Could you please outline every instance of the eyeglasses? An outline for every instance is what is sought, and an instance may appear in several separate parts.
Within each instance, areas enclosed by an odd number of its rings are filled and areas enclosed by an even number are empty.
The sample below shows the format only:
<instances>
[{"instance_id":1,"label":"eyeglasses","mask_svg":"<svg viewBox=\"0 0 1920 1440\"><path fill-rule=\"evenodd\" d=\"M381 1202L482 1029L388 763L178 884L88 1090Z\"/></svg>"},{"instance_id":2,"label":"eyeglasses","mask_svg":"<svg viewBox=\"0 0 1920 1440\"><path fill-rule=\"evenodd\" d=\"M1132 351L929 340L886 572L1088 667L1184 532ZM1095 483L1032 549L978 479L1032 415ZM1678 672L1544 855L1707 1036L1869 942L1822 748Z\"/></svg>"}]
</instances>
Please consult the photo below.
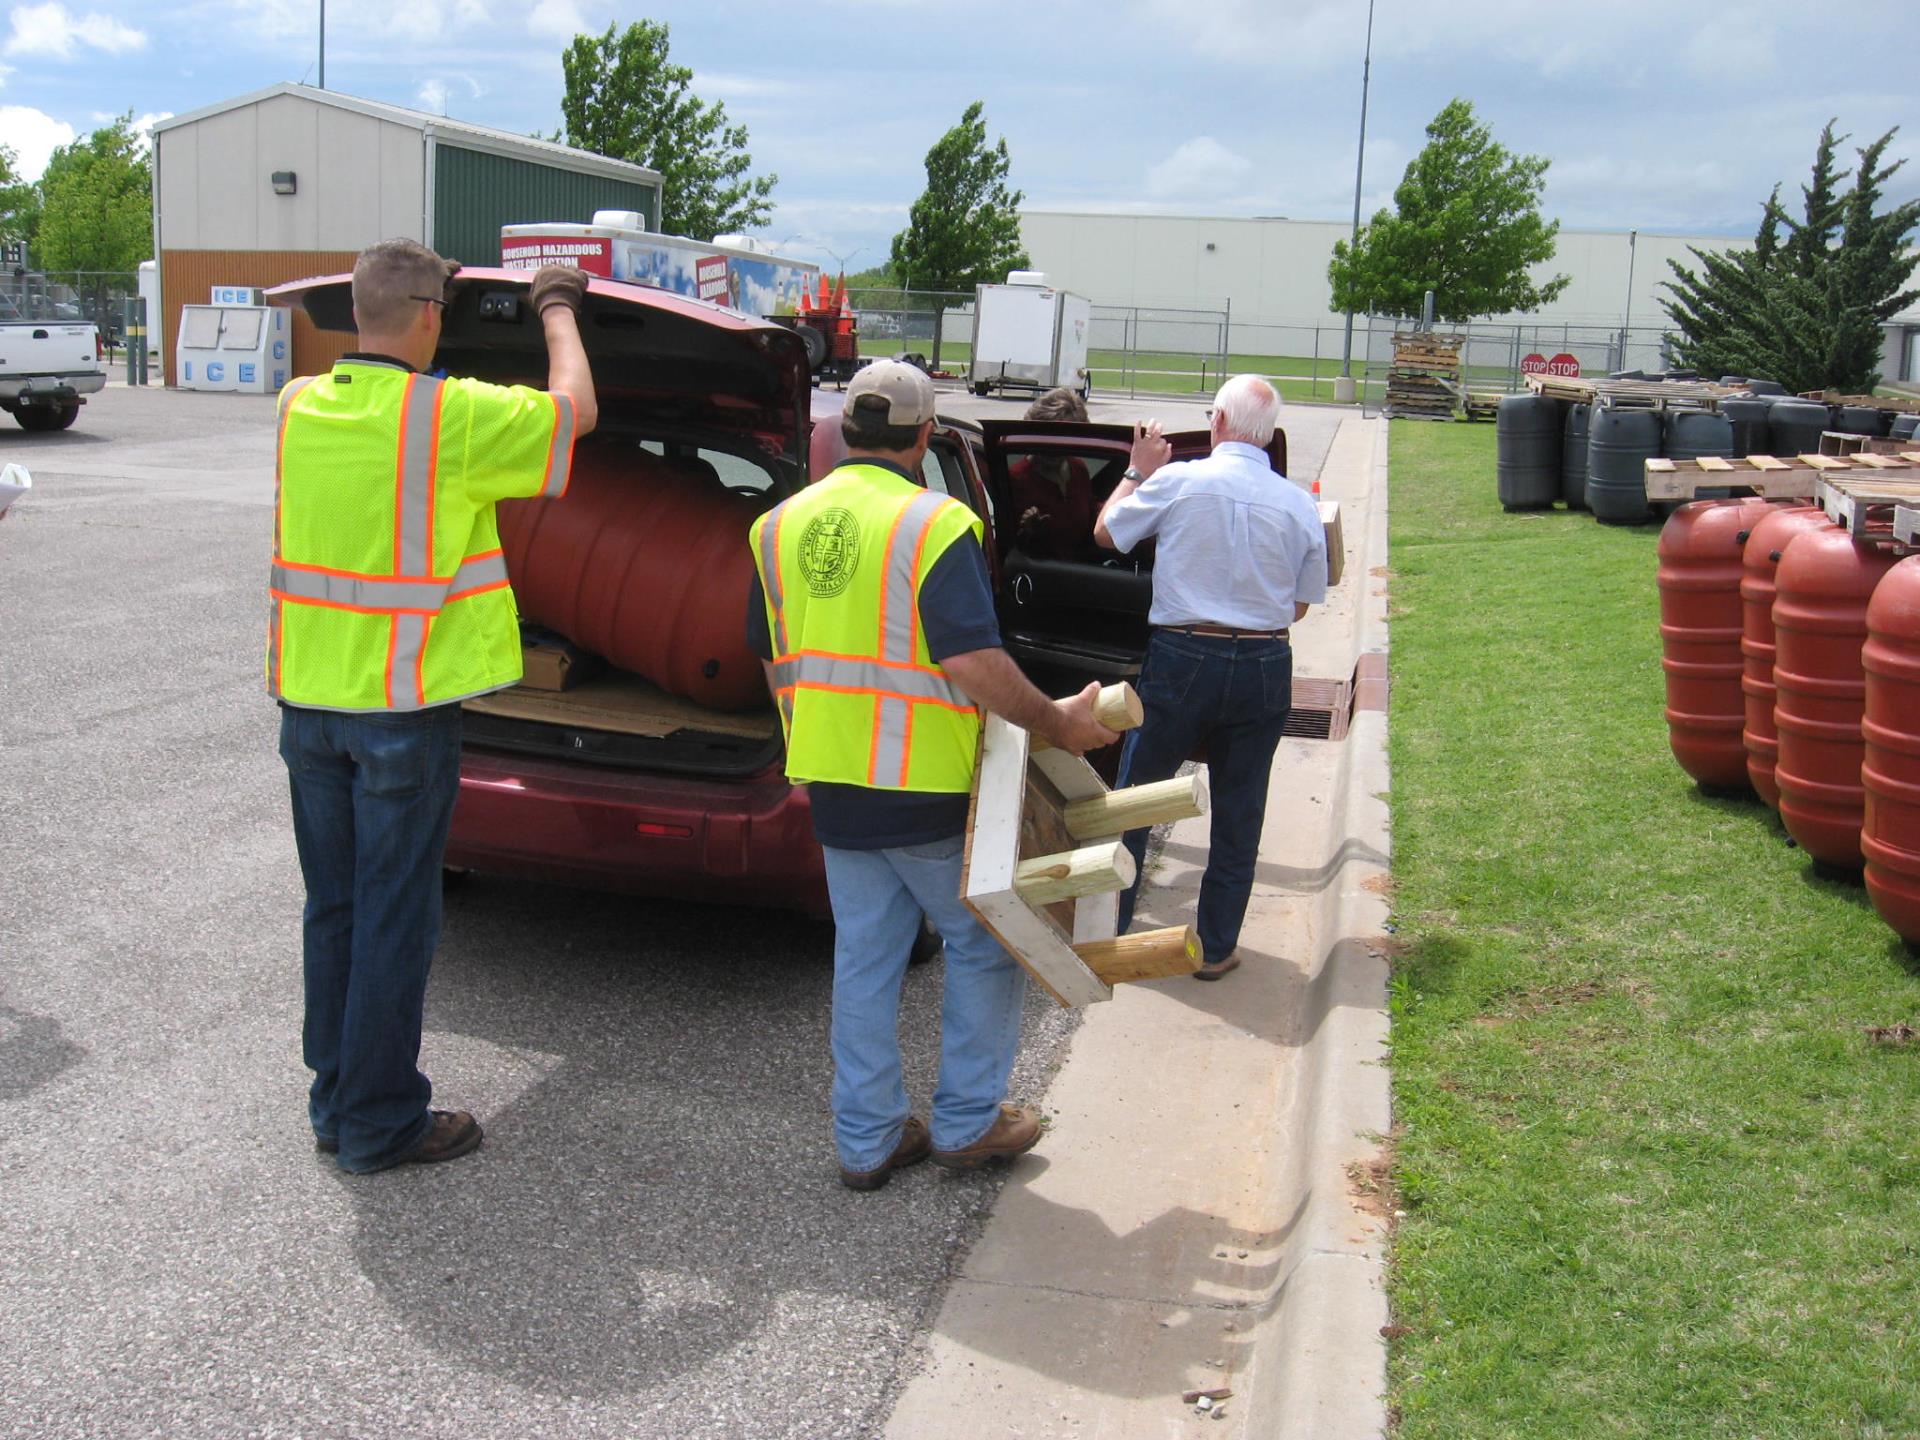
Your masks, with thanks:
<instances>
[{"instance_id":1,"label":"eyeglasses","mask_svg":"<svg viewBox=\"0 0 1920 1440\"><path fill-rule=\"evenodd\" d=\"M440 306L443 311L448 307L449 302L443 298L414 295L408 297L421 302Z\"/></svg>"}]
</instances>

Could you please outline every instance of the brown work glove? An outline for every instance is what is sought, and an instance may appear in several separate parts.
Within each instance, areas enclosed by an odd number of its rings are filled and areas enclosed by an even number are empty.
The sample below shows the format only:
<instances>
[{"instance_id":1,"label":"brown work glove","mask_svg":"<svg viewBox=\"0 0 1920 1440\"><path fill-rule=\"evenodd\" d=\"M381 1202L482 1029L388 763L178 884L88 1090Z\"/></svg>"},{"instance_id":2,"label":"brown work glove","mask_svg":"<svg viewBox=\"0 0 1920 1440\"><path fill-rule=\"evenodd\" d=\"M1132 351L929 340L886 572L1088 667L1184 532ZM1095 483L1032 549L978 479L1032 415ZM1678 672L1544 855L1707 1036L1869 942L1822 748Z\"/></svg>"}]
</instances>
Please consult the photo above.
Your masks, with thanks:
<instances>
[{"instance_id":1,"label":"brown work glove","mask_svg":"<svg viewBox=\"0 0 1920 1440\"><path fill-rule=\"evenodd\" d=\"M535 272L530 286L530 303L537 315L556 305L565 305L577 318L587 291L587 276L580 268L569 264L545 265Z\"/></svg>"}]
</instances>

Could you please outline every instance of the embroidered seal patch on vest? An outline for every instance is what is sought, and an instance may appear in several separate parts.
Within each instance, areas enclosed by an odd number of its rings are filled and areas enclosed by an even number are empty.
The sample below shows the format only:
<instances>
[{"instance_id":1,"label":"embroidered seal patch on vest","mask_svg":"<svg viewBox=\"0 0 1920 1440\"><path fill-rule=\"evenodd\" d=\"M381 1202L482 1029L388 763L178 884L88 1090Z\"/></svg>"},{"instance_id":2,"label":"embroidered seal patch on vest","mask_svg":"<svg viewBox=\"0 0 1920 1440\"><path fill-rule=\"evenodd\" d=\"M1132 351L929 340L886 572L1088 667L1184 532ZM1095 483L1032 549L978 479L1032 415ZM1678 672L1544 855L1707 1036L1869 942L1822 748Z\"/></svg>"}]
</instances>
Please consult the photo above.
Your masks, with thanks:
<instances>
[{"instance_id":1,"label":"embroidered seal patch on vest","mask_svg":"<svg viewBox=\"0 0 1920 1440\"><path fill-rule=\"evenodd\" d=\"M818 598L831 598L844 592L853 577L859 557L859 526L853 514L845 508L835 507L823 511L811 520L803 531L799 541L798 562L810 594Z\"/></svg>"}]
</instances>

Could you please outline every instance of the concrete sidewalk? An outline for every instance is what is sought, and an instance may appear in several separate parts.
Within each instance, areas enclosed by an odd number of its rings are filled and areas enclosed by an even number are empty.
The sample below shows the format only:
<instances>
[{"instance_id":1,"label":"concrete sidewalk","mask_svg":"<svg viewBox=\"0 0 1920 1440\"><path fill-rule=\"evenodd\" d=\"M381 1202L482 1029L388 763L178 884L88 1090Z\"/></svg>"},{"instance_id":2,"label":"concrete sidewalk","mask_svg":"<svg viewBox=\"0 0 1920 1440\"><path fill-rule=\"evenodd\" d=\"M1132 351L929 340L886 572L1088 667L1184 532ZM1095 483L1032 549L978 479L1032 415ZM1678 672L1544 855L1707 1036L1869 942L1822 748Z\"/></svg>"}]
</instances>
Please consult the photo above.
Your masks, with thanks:
<instances>
[{"instance_id":1,"label":"concrete sidewalk","mask_svg":"<svg viewBox=\"0 0 1920 1440\"><path fill-rule=\"evenodd\" d=\"M1373 1157L1389 1124L1385 936L1388 848L1385 680L1364 686L1345 742L1284 741L1276 761L1258 877L1240 950L1245 965L1214 985L1181 978L1120 987L1113 1002L1089 1008L1044 1104L1053 1126L1038 1152L1016 1163L982 1238L962 1260L936 1319L920 1371L905 1388L886 1432L900 1440L1149 1436L1372 1437L1384 1433L1384 1226L1349 1172ZM1345 579L1295 633L1295 675L1342 679L1369 653L1384 677L1387 426L1354 412L1342 421L1320 473L1323 497L1341 501L1347 549ZM1190 924L1207 848L1206 819L1172 826L1142 899L1145 924ZM1183 1391L1231 1389L1212 1416L1182 1402Z\"/></svg>"}]
</instances>

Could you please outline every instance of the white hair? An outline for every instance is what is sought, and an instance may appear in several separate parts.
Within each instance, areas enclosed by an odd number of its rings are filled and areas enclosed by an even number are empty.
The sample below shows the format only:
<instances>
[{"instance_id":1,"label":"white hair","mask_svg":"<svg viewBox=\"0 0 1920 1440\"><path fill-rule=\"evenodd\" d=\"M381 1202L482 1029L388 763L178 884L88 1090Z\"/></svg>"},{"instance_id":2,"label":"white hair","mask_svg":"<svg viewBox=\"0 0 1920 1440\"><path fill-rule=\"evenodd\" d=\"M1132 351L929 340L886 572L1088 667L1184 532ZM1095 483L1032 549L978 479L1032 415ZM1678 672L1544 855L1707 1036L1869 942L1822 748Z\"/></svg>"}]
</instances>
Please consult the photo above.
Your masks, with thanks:
<instances>
[{"instance_id":1,"label":"white hair","mask_svg":"<svg viewBox=\"0 0 1920 1440\"><path fill-rule=\"evenodd\" d=\"M1217 391L1214 400L1214 412L1223 425L1222 438L1265 447L1271 439L1277 424L1283 400L1276 387L1258 374L1242 374L1229 378Z\"/></svg>"}]
</instances>

